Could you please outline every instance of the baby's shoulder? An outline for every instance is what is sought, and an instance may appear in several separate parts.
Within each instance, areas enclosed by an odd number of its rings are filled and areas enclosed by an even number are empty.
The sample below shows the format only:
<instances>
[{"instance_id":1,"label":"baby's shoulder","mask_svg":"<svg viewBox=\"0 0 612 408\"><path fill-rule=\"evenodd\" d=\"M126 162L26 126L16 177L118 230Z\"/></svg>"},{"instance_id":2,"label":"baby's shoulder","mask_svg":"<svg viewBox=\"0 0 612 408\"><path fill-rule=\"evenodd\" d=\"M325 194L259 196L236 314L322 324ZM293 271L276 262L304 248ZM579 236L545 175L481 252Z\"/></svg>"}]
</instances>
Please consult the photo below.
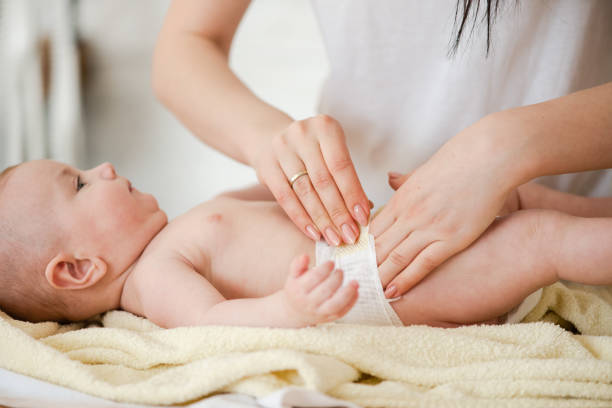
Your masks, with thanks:
<instances>
[{"instance_id":1,"label":"baby's shoulder","mask_svg":"<svg viewBox=\"0 0 612 408\"><path fill-rule=\"evenodd\" d=\"M165 263L174 262L183 262L194 267L199 273L205 273L205 269L209 262L213 246L224 234L228 235L225 231L231 217L229 215L233 210L230 203L225 200L212 200L202 203L170 221L156 236L149 244L142 254L140 263L151 269L151 264L155 265L161 262Z\"/></svg>"},{"instance_id":2,"label":"baby's shoulder","mask_svg":"<svg viewBox=\"0 0 612 408\"><path fill-rule=\"evenodd\" d=\"M171 220L164 228L151 242L143 254L143 260L153 257L176 258L184 259L195 266L199 273L205 273L203 270L210 260L212 254L218 255L224 253L223 249L237 238L245 225L259 215L261 205L271 205L267 203L251 202L224 196L219 196L200 204Z\"/></svg>"}]
</instances>

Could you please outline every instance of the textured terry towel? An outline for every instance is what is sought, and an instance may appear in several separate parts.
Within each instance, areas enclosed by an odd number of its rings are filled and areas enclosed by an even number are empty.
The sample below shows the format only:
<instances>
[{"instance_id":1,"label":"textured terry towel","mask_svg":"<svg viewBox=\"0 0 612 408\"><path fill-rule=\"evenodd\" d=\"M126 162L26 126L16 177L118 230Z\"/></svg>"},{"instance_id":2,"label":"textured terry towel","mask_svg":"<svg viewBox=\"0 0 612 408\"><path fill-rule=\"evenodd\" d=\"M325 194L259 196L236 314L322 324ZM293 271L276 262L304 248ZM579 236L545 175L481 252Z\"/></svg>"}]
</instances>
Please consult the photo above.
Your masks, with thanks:
<instances>
[{"instance_id":1,"label":"textured terry towel","mask_svg":"<svg viewBox=\"0 0 612 408\"><path fill-rule=\"evenodd\" d=\"M120 401L153 404L170 404L192 401L215 392L232 391L261 396L285 386L296 385L319 390L338 398L373 407L461 406L554 407L612 407L612 287L595 288L557 283L545 289L541 301L525 320L554 320L568 327L573 326L582 333L575 334L549 322L493 326L474 326L446 329L421 326L403 327L378 327L331 325L296 330L229 327L197 327L166 330L125 312L109 312L97 323L86 325L31 324L13 320L0 312L0 367L98 396Z\"/></svg>"}]
</instances>

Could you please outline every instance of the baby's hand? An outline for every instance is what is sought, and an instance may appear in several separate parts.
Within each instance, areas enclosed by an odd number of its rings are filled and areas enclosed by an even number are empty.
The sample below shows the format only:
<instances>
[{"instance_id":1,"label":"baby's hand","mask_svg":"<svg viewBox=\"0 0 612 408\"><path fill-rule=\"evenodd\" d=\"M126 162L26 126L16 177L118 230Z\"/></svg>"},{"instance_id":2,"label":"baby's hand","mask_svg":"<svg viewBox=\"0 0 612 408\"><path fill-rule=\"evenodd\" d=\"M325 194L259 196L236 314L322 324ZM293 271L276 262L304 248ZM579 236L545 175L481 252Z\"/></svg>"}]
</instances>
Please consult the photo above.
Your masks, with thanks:
<instances>
[{"instance_id":1,"label":"baby's hand","mask_svg":"<svg viewBox=\"0 0 612 408\"><path fill-rule=\"evenodd\" d=\"M334 264L330 261L308 270L309 259L307 255L302 255L297 257L292 261L289 273L283 291L283 298L289 313L305 326L332 321L341 317L349 311L357 300L358 292L358 284L355 280L342 287L343 275L342 271L334 268Z\"/></svg>"}]
</instances>

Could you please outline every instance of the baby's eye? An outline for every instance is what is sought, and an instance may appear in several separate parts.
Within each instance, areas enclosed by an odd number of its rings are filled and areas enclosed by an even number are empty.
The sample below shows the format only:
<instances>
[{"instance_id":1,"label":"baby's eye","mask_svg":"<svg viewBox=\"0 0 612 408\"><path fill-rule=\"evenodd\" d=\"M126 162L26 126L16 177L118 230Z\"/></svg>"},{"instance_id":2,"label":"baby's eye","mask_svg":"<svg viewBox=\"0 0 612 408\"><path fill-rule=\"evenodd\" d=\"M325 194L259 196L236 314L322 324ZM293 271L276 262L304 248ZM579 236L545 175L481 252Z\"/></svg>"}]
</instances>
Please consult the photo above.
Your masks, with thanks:
<instances>
[{"instance_id":1,"label":"baby's eye","mask_svg":"<svg viewBox=\"0 0 612 408\"><path fill-rule=\"evenodd\" d=\"M77 192L83 188L86 184L87 183L82 182L81 179L80 175L78 176L77 177L77 183L76 188Z\"/></svg>"}]
</instances>

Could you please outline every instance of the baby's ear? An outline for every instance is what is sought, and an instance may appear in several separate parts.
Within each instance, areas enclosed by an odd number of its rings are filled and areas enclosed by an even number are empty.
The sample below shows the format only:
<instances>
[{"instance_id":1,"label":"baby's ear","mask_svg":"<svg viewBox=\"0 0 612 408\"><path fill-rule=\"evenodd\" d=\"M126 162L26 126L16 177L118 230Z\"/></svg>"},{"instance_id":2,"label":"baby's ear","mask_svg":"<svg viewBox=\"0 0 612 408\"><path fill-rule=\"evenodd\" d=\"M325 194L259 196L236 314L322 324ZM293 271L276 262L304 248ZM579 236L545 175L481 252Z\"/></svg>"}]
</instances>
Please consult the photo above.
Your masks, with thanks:
<instances>
[{"instance_id":1,"label":"baby's ear","mask_svg":"<svg viewBox=\"0 0 612 408\"><path fill-rule=\"evenodd\" d=\"M45 276L50 285L57 289L83 289L92 286L106 275L107 265L100 257L95 257L79 259L62 251L52 259L48 264L45 270Z\"/></svg>"}]
</instances>

